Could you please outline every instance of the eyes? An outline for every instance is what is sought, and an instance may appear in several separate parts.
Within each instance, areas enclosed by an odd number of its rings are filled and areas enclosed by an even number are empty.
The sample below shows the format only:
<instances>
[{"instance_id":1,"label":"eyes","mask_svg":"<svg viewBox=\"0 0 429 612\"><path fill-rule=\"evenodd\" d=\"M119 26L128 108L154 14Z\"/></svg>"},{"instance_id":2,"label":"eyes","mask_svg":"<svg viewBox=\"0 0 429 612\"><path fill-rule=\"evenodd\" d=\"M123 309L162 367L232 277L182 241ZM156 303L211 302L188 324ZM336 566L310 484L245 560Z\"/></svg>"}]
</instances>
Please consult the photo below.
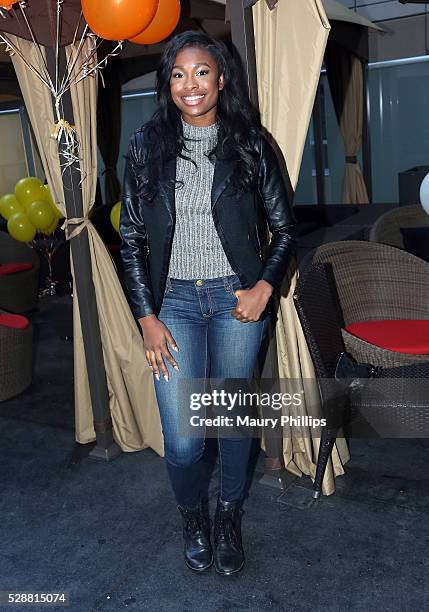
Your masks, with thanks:
<instances>
[{"instance_id":1,"label":"eyes","mask_svg":"<svg viewBox=\"0 0 429 612\"><path fill-rule=\"evenodd\" d=\"M195 73L198 76L203 76L206 74L208 74L209 70L207 69L201 69ZM184 75L180 72L174 72L173 71L172 76L173 79L177 77L181 77Z\"/></svg>"}]
</instances>

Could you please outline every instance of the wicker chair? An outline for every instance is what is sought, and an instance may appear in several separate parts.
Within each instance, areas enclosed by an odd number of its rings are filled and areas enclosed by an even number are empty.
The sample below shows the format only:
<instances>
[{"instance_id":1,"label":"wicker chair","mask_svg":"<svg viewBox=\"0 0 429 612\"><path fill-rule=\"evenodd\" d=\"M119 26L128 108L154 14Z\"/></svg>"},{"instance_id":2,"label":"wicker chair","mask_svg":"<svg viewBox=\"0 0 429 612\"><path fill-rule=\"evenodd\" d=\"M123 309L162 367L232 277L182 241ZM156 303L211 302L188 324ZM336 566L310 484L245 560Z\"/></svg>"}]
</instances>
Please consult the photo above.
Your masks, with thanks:
<instances>
[{"instance_id":1,"label":"wicker chair","mask_svg":"<svg viewBox=\"0 0 429 612\"><path fill-rule=\"evenodd\" d=\"M429 226L429 217L420 205L408 205L396 208L380 216L373 226L370 231L369 238L370 242L376 242L385 244L399 248L404 249L404 243L400 228L409 228Z\"/></svg>"},{"instance_id":2,"label":"wicker chair","mask_svg":"<svg viewBox=\"0 0 429 612\"><path fill-rule=\"evenodd\" d=\"M319 388L323 415L327 420L327 426L323 428L314 483L314 498L320 497L324 474L335 440L342 429L343 434L368 436L369 431L385 437L422 437L429 436L429 356L426 363L402 367L384 369L378 372L376 379L360 381L358 386L348 379L336 380L335 376L338 360L344 349L341 332L344 322L330 264L317 263L309 265L299 277L294 295L294 301L314 366Z\"/></svg>"},{"instance_id":3,"label":"wicker chair","mask_svg":"<svg viewBox=\"0 0 429 612\"><path fill-rule=\"evenodd\" d=\"M32 378L32 372L33 356L32 351L33 331L31 323L24 329L16 329L8 326L0 325L0 401L5 401L17 395L23 391L31 384ZM0 310L0 314L6 312Z\"/></svg>"},{"instance_id":4,"label":"wicker chair","mask_svg":"<svg viewBox=\"0 0 429 612\"><path fill-rule=\"evenodd\" d=\"M5 276L0 276L0 308L16 313L25 313L35 308L37 304L40 263L39 257L36 251L28 246L13 239L8 233L0 231L0 264L15 262L19 263L28 262L33 263L33 267L29 270Z\"/></svg>"},{"instance_id":5,"label":"wicker chair","mask_svg":"<svg viewBox=\"0 0 429 612\"><path fill-rule=\"evenodd\" d=\"M344 319L345 326L355 322L364 321L411 319L429 319L429 264L419 258L397 248L382 244L363 241L342 241L324 244L316 250L313 257L313 263L331 263ZM347 351L358 361L386 367L395 367L428 361L428 355L406 354L378 347L360 339L343 329L342 334Z\"/></svg>"}]
</instances>

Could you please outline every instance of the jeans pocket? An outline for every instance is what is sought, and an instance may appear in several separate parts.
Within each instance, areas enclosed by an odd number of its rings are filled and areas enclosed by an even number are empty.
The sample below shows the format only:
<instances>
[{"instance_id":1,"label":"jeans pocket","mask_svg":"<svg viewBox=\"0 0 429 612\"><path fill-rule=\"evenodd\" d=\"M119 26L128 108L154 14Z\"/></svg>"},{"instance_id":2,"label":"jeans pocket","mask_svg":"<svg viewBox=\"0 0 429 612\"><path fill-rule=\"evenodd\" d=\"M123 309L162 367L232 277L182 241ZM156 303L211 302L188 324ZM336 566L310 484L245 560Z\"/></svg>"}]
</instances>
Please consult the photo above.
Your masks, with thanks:
<instances>
[{"instance_id":1,"label":"jeans pocket","mask_svg":"<svg viewBox=\"0 0 429 612\"><path fill-rule=\"evenodd\" d=\"M229 283L228 291L237 301L238 299L234 292L237 290L242 288L241 282L237 276L232 279Z\"/></svg>"},{"instance_id":2,"label":"jeans pocket","mask_svg":"<svg viewBox=\"0 0 429 612\"><path fill-rule=\"evenodd\" d=\"M170 278L171 277L167 277L164 292L164 298L169 292L170 294L173 290L172 285Z\"/></svg>"}]
</instances>

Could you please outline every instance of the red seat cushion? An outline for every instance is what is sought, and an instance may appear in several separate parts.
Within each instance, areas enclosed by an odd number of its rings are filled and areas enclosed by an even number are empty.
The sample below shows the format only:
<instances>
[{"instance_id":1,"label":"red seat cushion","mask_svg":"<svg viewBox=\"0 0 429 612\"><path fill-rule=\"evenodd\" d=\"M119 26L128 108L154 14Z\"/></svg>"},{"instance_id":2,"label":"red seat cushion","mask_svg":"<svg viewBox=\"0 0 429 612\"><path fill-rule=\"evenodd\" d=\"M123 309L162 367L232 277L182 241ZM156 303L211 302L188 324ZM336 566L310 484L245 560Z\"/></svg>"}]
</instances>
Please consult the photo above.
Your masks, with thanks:
<instances>
[{"instance_id":1,"label":"red seat cushion","mask_svg":"<svg viewBox=\"0 0 429 612\"><path fill-rule=\"evenodd\" d=\"M0 325L12 328L19 329L23 329L27 328L29 324L29 320L25 317L21 315L12 314L6 313L0 313Z\"/></svg>"},{"instance_id":2,"label":"red seat cushion","mask_svg":"<svg viewBox=\"0 0 429 612\"><path fill-rule=\"evenodd\" d=\"M10 275L15 273L20 272L31 269L34 265L30 262L23 263L12 263L0 264L0 276Z\"/></svg>"},{"instance_id":3,"label":"red seat cushion","mask_svg":"<svg viewBox=\"0 0 429 612\"><path fill-rule=\"evenodd\" d=\"M380 320L376 321L360 322L349 324L346 328L347 331L355 336L376 346L389 350L406 354L429 354L429 320Z\"/></svg>"}]
</instances>

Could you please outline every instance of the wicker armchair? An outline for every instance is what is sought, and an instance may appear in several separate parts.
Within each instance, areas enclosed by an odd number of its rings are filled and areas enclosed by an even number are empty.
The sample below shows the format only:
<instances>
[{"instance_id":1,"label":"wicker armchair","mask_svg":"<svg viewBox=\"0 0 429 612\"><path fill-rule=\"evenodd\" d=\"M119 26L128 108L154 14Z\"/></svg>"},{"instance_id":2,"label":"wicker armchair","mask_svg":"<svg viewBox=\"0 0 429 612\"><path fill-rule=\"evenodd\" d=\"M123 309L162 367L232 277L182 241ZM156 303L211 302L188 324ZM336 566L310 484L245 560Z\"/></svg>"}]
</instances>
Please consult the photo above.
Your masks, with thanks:
<instances>
[{"instance_id":1,"label":"wicker armchair","mask_svg":"<svg viewBox=\"0 0 429 612\"><path fill-rule=\"evenodd\" d=\"M380 216L371 229L369 236L370 241L385 244L399 248L404 249L404 243L400 228L409 228L429 226L429 217L420 205L408 205L396 208Z\"/></svg>"},{"instance_id":2,"label":"wicker armchair","mask_svg":"<svg viewBox=\"0 0 429 612\"><path fill-rule=\"evenodd\" d=\"M40 263L39 257L36 251L28 246L13 239L8 233L0 231L0 264L15 262L19 263L28 262L33 263L33 267L29 270L5 276L0 276L0 308L16 313L23 313L33 309L37 306Z\"/></svg>"},{"instance_id":3,"label":"wicker armchair","mask_svg":"<svg viewBox=\"0 0 429 612\"><path fill-rule=\"evenodd\" d=\"M331 263L345 325L360 321L368 321L410 319L429 319L429 264L419 258L397 248L382 244L363 241L343 241L324 244L316 250L313 259L313 263ZM347 351L358 361L386 367L395 367L428 361L428 355L406 354L378 347L363 340L342 329L342 335Z\"/></svg>"},{"instance_id":4,"label":"wicker armchair","mask_svg":"<svg viewBox=\"0 0 429 612\"><path fill-rule=\"evenodd\" d=\"M360 380L358 389L350 379L335 380L335 375L339 357L345 350L341 333L344 322L331 265L319 263L309 265L299 277L294 295L294 301L312 359L318 381L323 416L327 419L327 426L323 428L314 483L314 497L318 498L321 493L323 478L333 445L341 430L347 434L368 436L369 431L385 437L417 437L429 435L429 355L426 362L403 367L381 369L375 379Z\"/></svg>"},{"instance_id":5,"label":"wicker armchair","mask_svg":"<svg viewBox=\"0 0 429 612\"><path fill-rule=\"evenodd\" d=\"M24 329L18 329L11 327L0 325L0 401L4 401L17 395L23 391L31 384L32 378L33 350L32 352L33 331L31 323ZM0 314L4 312L0 310Z\"/></svg>"}]
</instances>

